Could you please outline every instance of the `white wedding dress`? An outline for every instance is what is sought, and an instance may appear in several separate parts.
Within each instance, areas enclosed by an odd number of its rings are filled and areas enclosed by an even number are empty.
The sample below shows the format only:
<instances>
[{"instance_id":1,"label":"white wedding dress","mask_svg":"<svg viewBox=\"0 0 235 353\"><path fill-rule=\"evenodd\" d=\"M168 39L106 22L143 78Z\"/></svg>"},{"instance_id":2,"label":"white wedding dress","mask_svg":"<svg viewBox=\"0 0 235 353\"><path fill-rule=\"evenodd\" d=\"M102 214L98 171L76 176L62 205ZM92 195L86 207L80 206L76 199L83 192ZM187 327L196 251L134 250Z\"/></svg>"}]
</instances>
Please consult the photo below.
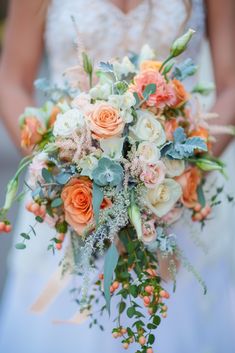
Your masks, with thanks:
<instances>
[{"instance_id":1,"label":"white wedding dress","mask_svg":"<svg viewBox=\"0 0 235 353\"><path fill-rule=\"evenodd\" d=\"M197 31L186 55L197 61L204 35L204 9L202 0L192 0L192 10L188 20L184 0L143 0L136 8L125 14L108 0L53 0L48 12L45 39L49 65L49 70L52 82L61 83L63 71L76 63L77 55L74 44L79 40L96 63L117 56L123 56L129 52L138 53L145 42L157 51L160 59L165 58L173 40L187 28L191 27ZM220 208L220 212L202 235L203 240L212 248L207 256L203 254L200 248L196 248L186 227L180 228L178 237L185 252L205 279L208 286L208 296L203 296L202 291L193 275L182 269L179 274L176 293L172 295L169 304L169 317L163 322L158 331L154 351L164 353L231 353L235 351L235 339L234 330L235 306L233 302L235 291L232 272L235 248L233 236L235 215L234 211L225 206ZM122 352L121 343L113 339L110 332L113 323L106 318L104 334L97 328L89 330L87 322L79 326L73 325L55 325L51 322L55 319L66 319L72 316L76 309L66 287L47 311L38 316L31 314L29 308L56 269L61 253L53 257L46 249L50 238L54 236L53 231L45 226L37 228L37 237L30 241L26 250L21 252L13 249L9 262L10 268L9 278L6 286L1 313L0 340L0 353L7 353L97 353L109 353ZM34 221L22 206L16 230L17 235L26 229L28 224ZM230 147L230 155L231 165L234 165L234 148ZM134 348L130 348L129 352L134 352Z\"/></svg>"}]
</instances>

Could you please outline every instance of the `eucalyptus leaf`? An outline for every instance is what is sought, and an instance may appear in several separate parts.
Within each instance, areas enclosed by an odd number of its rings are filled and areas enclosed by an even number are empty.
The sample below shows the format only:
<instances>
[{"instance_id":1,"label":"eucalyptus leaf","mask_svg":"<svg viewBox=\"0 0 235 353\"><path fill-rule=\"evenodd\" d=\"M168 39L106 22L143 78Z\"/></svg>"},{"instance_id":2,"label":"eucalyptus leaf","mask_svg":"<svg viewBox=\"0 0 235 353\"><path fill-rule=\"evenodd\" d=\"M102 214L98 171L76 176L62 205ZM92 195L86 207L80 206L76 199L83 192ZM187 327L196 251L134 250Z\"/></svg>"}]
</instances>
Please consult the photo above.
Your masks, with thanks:
<instances>
[{"instance_id":1,"label":"eucalyptus leaf","mask_svg":"<svg viewBox=\"0 0 235 353\"><path fill-rule=\"evenodd\" d=\"M157 88L156 85L157 84L152 83L150 84L148 84L145 88L143 92L143 96L145 100L148 100L149 96L155 93Z\"/></svg>"},{"instance_id":2,"label":"eucalyptus leaf","mask_svg":"<svg viewBox=\"0 0 235 353\"><path fill-rule=\"evenodd\" d=\"M51 207L54 208L60 207L63 203L63 202L61 198L57 198L53 200L51 204Z\"/></svg>"},{"instance_id":3,"label":"eucalyptus leaf","mask_svg":"<svg viewBox=\"0 0 235 353\"><path fill-rule=\"evenodd\" d=\"M109 313L110 315L110 302L111 298L110 291L110 287L112 282L113 274L118 262L119 256L119 254L115 245L115 244L112 243L107 252L105 257L104 268L104 293L106 302L106 306Z\"/></svg>"},{"instance_id":4,"label":"eucalyptus leaf","mask_svg":"<svg viewBox=\"0 0 235 353\"><path fill-rule=\"evenodd\" d=\"M201 183L197 188L197 192L198 200L201 206L204 207L205 207L206 203L206 201L203 189Z\"/></svg>"},{"instance_id":5,"label":"eucalyptus leaf","mask_svg":"<svg viewBox=\"0 0 235 353\"><path fill-rule=\"evenodd\" d=\"M21 250L25 249L26 247L27 246L23 243L17 243L15 246L16 249Z\"/></svg>"},{"instance_id":6,"label":"eucalyptus leaf","mask_svg":"<svg viewBox=\"0 0 235 353\"><path fill-rule=\"evenodd\" d=\"M96 224L98 224L99 220L99 214L101 205L104 197L104 193L102 188L95 183L93 183L92 203L92 204L95 217Z\"/></svg>"},{"instance_id":7,"label":"eucalyptus leaf","mask_svg":"<svg viewBox=\"0 0 235 353\"><path fill-rule=\"evenodd\" d=\"M49 170L45 168L43 168L42 171L42 176L46 183L50 183L54 181L54 177L53 176Z\"/></svg>"}]
</instances>

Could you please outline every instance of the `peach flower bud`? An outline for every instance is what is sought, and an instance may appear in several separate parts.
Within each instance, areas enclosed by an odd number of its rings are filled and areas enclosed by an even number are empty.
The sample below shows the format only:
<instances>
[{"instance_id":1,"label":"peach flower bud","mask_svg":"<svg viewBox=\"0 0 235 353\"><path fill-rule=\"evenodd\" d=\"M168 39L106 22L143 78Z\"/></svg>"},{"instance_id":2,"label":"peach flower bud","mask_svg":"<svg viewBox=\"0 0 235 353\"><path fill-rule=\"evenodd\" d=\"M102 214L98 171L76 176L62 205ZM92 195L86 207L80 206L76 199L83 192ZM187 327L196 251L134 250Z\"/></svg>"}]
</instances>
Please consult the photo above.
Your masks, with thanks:
<instances>
[{"instance_id":1,"label":"peach flower bud","mask_svg":"<svg viewBox=\"0 0 235 353\"><path fill-rule=\"evenodd\" d=\"M21 146L26 149L32 147L36 144L40 142L42 140L43 132L44 134L44 129L41 123L36 117L32 116L33 117L27 117L25 118L21 128Z\"/></svg>"}]
</instances>

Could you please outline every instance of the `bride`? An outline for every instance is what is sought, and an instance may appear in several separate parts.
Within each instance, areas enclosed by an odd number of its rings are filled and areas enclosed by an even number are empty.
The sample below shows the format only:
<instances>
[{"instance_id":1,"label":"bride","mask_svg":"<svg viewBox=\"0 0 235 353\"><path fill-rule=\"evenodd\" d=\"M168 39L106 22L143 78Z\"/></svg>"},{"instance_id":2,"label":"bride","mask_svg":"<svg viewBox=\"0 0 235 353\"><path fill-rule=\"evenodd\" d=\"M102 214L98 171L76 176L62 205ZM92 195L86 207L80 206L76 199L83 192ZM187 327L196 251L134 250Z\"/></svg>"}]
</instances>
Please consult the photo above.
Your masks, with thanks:
<instances>
[{"instance_id":1,"label":"bride","mask_svg":"<svg viewBox=\"0 0 235 353\"><path fill-rule=\"evenodd\" d=\"M62 74L65 69L76 64L76 56L75 41L79 41L96 63L114 57L139 52L142 46L147 43L157 52L160 59L167 56L170 45L175 38L190 27L197 31L187 54L197 61L204 35L208 36L212 53L217 91L217 100L213 108L221 117L218 123L225 125L234 123L235 109L234 101L235 89L235 79L233 27L233 0L227 0L136 0L48 0L11 0L8 22L0 70L0 81L1 85L0 100L1 113L10 134L16 145L20 146L17 119L26 106L34 106L33 91L33 82L37 74L44 46L47 54L51 82L63 84ZM235 309L232 305L235 288L232 278L229 256L234 258L235 246L232 234L232 228L235 217L225 206L222 215L217 215L217 220L210 224L204 237L209 243L213 253L206 256L191 246L182 235L181 243L186 253L195 259L195 267L199 266L209 288L208 297L203 297L196 281L183 270L180 271L177 289L170 303L169 318L162 324L157 337L156 350L162 353L197 353L230 353L234 352L235 342L233 329L235 322ZM87 322L80 326L62 325L53 325L52 320L62 318L68 318L77 310L65 289L47 311L39 317L33 316L29 311L29 307L47 282L55 269L59 260L46 251L48 240L53 236L44 225L38 232L37 237L24 252L12 251L8 282L5 290L1 316L0 347L1 353L61 353L68 352L91 353L100 352L104 353L121 351L120 343L113 340L109 331L109 322L105 322L106 333L102 333L96 328L89 330ZM32 221L22 205L16 229L16 237ZM215 145L216 154L220 154L229 144L229 138L223 135ZM234 166L234 147L232 144L227 151L227 158Z\"/></svg>"}]
</instances>

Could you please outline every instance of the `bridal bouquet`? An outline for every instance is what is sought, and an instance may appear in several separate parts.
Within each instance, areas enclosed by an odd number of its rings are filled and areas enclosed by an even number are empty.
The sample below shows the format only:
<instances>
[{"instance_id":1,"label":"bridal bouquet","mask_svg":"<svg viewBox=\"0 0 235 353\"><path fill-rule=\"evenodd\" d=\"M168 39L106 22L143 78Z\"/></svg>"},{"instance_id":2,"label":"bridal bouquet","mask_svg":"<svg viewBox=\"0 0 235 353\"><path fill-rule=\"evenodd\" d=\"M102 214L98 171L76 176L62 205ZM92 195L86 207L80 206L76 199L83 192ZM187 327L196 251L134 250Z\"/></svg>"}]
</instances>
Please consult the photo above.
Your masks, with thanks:
<instances>
[{"instance_id":1,"label":"bridal bouquet","mask_svg":"<svg viewBox=\"0 0 235 353\"><path fill-rule=\"evenodd\" d=\"M91 318L91 326L99 322L92 311L92 306L104 298L101 314L106 309L110 312L111 297L117 296L117 306L115 324L112 333L115 338L120 338L125 349L134 342L139 344L138 353L151 353L155 338L154 331L167 315L166 301L170 294L165 290L159 265L159 258L167 261L168 275L174 280L180 253L173 225L185 211L190 213L192 221L204 225L214 205L218 203L219 189L208 199L203 189L208 172L216 170L223 172L224 164L212 155L213 135L213 126L208 124L208 119L214 116L200 111L197 95L208 93L211 87L198 85L188 92L182 81L195 73L197 69L190 58L178 63L174 60L185 50L194 31L189 30L186 34L176 40L171 47L169 57L163 62L157 61L152 50L145 45L140 55L101 63L95 75L91 60L83 53L83 70L91 87L82 91L70 83L62 89L47 86L43 80L37 83L46 93L49 98L47 103L41 108L27 108L20 118L20 127L23 147L32 149L31 154L23 159L15 176L9 183L5 203L0 214L0 231L8 232L12 229L6 213L17 198L19 175L29 165L28 178L24 183L31 194L31 200L26 206L28 211L35 215L35 224L45 222L49 224L55 234L51 239L48 248L52 252L66 248L62 262L62 275L68 271L83 278L83 285L77 291L77 299L82 311L86 310ZM30 226L29 232L20 234L22 241L16 244L16 249L25 249L28 241L35 232L35 226ZM104 259L104 265L94 281L94 277L98 257ZM127 315L129 324L126 328L122 323L122 317Z\"/></svg>"}]
</instances>

